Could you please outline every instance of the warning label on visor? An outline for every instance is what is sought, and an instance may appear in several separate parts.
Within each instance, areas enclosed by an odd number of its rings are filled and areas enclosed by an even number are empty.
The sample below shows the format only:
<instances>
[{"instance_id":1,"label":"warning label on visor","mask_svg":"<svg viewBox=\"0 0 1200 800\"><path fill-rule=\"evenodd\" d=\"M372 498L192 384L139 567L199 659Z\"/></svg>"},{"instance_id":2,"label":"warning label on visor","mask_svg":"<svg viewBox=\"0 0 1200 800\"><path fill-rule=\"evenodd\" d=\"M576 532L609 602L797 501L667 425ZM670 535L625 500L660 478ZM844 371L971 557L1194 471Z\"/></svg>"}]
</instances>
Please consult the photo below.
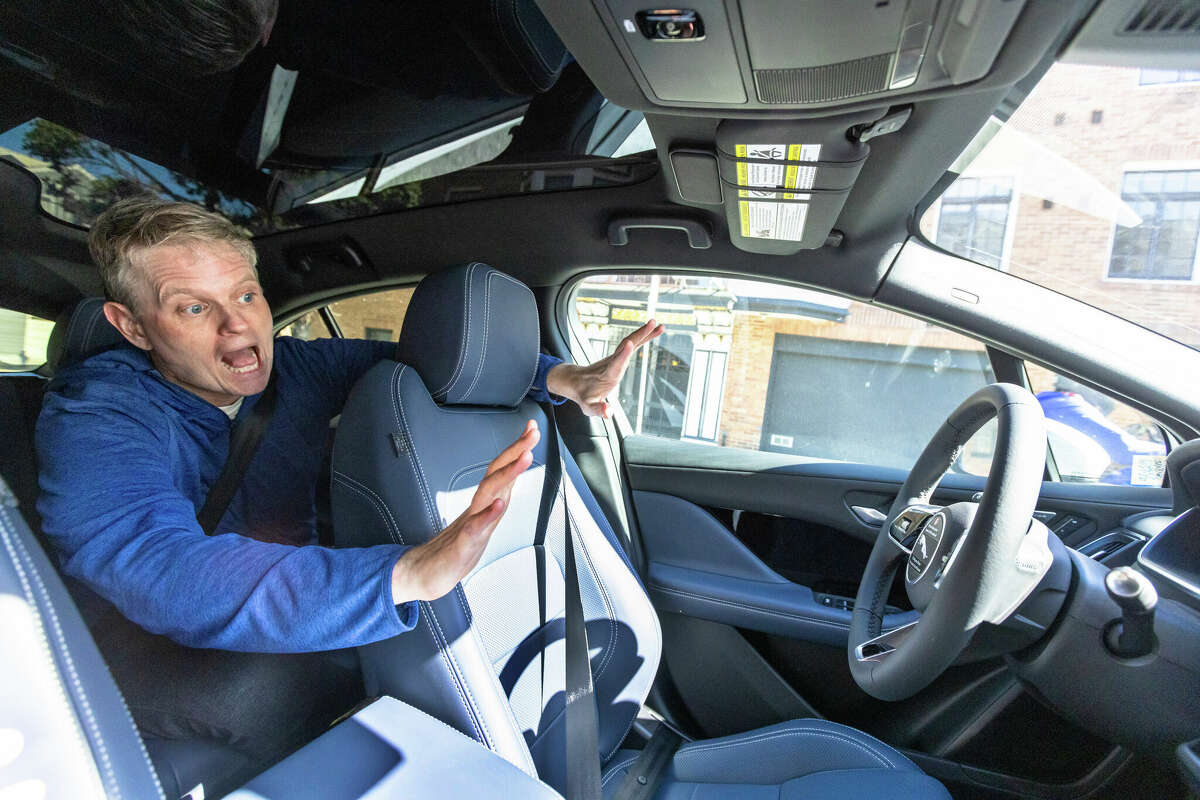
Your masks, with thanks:
<instances>
[{"instance_id":1,"label":"warning label on visor","mask_svg":"<svg viewBox=\"0 0 1200 800\"><path fill-rule=\"evenodd\" d=\"M761 189L739 188L739 205L742 237L797 241L802 240L808 208L807 202L776 202L780 200L799 201L810 201L811 194L779 190L812 188L817 168L785 163L773 164L762 161L819 161L821 148L820 144L736 144L735 156L740 159L760 159L756 163L737 161L737 181L740 187L762 187Z\"/></svg>"}]
</instances>

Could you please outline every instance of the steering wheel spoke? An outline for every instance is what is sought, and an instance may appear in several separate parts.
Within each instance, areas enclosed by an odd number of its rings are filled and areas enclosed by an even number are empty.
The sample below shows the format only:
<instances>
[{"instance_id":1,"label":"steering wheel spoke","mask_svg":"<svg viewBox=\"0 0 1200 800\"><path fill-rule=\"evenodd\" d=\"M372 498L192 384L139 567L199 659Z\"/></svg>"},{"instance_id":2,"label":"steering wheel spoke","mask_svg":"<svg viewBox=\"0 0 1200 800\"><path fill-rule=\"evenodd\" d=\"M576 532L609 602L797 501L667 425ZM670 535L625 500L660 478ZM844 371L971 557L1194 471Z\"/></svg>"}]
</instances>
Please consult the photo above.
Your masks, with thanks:
<instances>
[{"instance_id":1,"label":"steering wheel spoke","mask_svg":"<svg viewBox=\"0 0 1200 800\"><path fill-rule=\"evenodd\" d=\"M902 552L906 558L911 555L913 546L919 535L921 529L928 519L943 508L940 506L919 503L907 506L894 517L888 527L889 538Z\"/></svg>"},{"instance_id":2,"label":"steering wheel spoke","mask_svg":"<svg viewBox=\"0 0 1200 800\"><path fill-rule=\"evenodd\" d=\"M895 628L858 645L855 649L855 656L860 663L879 662L885 659L901 647L903 642L913 634L920 621L916 620L905 625Z\"/></svg>"}]
</instances>

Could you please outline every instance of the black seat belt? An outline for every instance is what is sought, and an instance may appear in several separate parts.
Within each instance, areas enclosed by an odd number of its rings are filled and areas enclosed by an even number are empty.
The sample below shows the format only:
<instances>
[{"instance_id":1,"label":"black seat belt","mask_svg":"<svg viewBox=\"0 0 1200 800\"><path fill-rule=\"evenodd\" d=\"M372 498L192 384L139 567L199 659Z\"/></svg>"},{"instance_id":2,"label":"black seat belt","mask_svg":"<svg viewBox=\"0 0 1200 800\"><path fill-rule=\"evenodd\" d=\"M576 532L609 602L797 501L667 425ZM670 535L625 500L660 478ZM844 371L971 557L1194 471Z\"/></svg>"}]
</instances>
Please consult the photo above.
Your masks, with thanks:
<instances>
[{"instance_id":1,"label":"black seat belt","mask_svg":"<svg viewBox=\"0 0 1200 800\"><path fill-rule=\"evenodd\" d=\"M660 784L665 777L673 761L674 754L683 740L680 734L667 724L660 722L651 737L630 768L612 800L649 800L655 795Z\"/></svg>"},{"instance_id":2,"label":"black seat belt","mask_svg":"<svg viewBox=\"0 0 1200 800\"><path fill-rule=\"evenodd\" d=\"M565 489L562 493L564 507L565 543L565 679L566 701L565 717L566 753L566 800L601 800L598 719L590 664L589 651L574 551L572 528ZM561 451L553 404L547 402L540 404L547 417L548 429L547 455L542 500L536 536L539 544L544 541L552 505L563 484ZM540 605L544 606L544 581L539 581Z\"/></svg>"},{"instance_id":3,"label":"black seat belt","mask_svg":"<svg viewBox=\"0 0 1200 800\"><path fill-rule=\"evenodd\" d=\"M273 414L276 397L276 373L273 369L266 386L247 418L238 423L231 433L228 456L220 474L210 489L203 507L197 515L198 522L206 535L212 535L237 491Z\"/></svg>"}]
</instances>

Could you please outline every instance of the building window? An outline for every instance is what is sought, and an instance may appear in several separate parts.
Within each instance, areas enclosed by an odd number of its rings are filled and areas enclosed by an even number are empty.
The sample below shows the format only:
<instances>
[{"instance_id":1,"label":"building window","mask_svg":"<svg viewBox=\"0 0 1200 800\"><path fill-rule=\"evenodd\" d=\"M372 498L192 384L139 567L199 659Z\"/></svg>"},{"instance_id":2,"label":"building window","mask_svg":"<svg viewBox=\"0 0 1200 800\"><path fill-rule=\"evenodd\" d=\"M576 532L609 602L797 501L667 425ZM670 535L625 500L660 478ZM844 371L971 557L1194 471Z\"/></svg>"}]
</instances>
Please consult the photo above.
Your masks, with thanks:
<instances>
[{"instance_id":1,"label":"building window","mask_svg":"<svg viewBox=\"0 0 1200 800\"><path fill-rule=\"evenodd\" d=\"M994 268L1000 267L1004 250L1005 237L1013 191L1013 180L1008 177L963 177L957 179L942 197L936 239L937 244L952 252Z\"/></svg>"},{"instance_id":2,"label":"building window","mask_svg":"<svg viewBox=\"0 0 1200 800\"><path fill-rule=\"evenodd\" d=\"M682 437L713 441L717 438L722 396L725 383L725 374L728 354L722 351L706 350L696 350L693 355L684 418Z\"/></svg>"},{"instance_id":3,"label":"building window","mask_svg":"<svg viewBox=\"0 0 1200 800\"><path fill-rule=\"evenodd\" d=\"M1141 69L1139 75L1139 85L1154 85L1193 82L1200 82L1200 70L1177 70Z\"/></svg>"},{"instance_id":4,"label":"building window","mask_svg":"<svg viewBox=\"0 0 1200 800\"><path fill-rule=\"evenodd\" d=\"M1197 240L1200 235L1200 170L1181 171L1140 171L1124 173L1121 197L1142 220L1140 225L1133 227L1117 226L1107 277L1164 280L1189 280L1193 277L1197 251Z\"/></svg>"}]
</instances>

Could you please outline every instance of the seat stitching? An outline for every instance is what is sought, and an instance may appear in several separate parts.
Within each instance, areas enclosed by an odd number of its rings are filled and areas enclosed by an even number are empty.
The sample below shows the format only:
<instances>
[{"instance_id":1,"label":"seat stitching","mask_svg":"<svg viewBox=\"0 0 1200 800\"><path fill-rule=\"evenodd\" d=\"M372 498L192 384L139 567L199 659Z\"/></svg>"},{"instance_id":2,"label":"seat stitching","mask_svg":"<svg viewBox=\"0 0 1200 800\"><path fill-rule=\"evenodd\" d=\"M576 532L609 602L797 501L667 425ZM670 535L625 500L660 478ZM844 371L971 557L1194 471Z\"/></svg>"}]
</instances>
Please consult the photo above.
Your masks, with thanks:
<instances>
[{"instance_id":1,"label":"seat stitching","mask_svg":"<svg viewBox=\"0 0 1200 800\"><path fill-rule=\"evenodd\" d=\"M862 742L842 733L810 728L794 728L789 730L753 735L734 741L707 745L700 743L682 748L676 754L676 758L684 756L723 749L780 738L799 736L815 736L838 740L857 748L865 752L892 768L897 767L889 758Z\"/></svg>"},{"instance_id":2,"label":"seat stitching","mask_svg":"<svg viewBox=\"0 0 1200 800\"><path fill-rule=\"evenodd\" d=\"M474 726L481 739L490 749L494 749L492 740L482 715L479 711L469 685L462 679L461 670L444 634L432 603L428 602L425 606L428 614L439 635L441 644L439 648L444 660L448 658L452 668L448 667L460 699ZM422 466L401 406L398 402L400 378L407 367L398 363L392 374L392 388L390 394L394 415L410 443L407 450L411 455L410 464L413 469L430 521L434 528L438 528L439 518L434 511Z\"/></svg>"},{"instance_id":3,"label":"seat stitching","mask_svg":"<svg viewBox=\"0 0 1200 800\"><path fill-rule=\"evenodd\" d=\"M607 785L610 780L623 768L633 764L639 756L634 756L609 767L601 781L601 788Z\"/></svg>"},{"instance_id":4,"label":"seat stitching","mask_svg":"<svg viewBox=\"0 0 1200 800\"><path fill-rule=\"evenodd\" d=\"M39 619L42 634L41 638L53 665L54 661L46 635L47 626L42 618L42 611L33 595L28 578L32 577L37 586L51 623L50 629L54 636L57 649L60 653L83 711L84 721L95 739L109 791L119 800L121 794L107 749L88 697L80 680L64 636L59 619L35 565L25 549L6 513L0 513L0 528L31 608ZM71 705L60 680L58 684L62 699ZM28 562L29 571L27 576L23 562ZM86 750L91 749L81 742ZM76 727L77 735L82 732ZM154 779L157 785L156 773Z\"/></svg>"},{"instance_id":5,"label":"seat stitching","mask_svg":"<svg viewBox=\"0 0 1200 800\"><path fill-rule=\"evenodd\" d=\"M487 654L477 627L470 623L472 616L469 610L468 604L465 600L465 593L460 582L454 590L468 622L468 626L479 650L486 658ZM515 715L511 711L511 707L506 702L506 717L515 735L515 741L523 743L523 737L515 719ZM532 770L531 775L537 778L537 768L527 747L518 747L521 751L527 766ZM488 663L492 665L494 673L494 666L488 658Z\"/></svg>"},{"instance_id":6,"label":"seat stitching","mask_svg":"<svg viewBox=\"0 0 1200 800\"><path fill-rule=\"evenodd\" d=\"M482 461L464 467L460 469L452 475L448 483L448 487L452 491L456 489L456 484L459 479L470 473L478 470L482 467L487 467L491 461ZM531 468L537 465L531 464Z\"/></svg>"},{"instance_id":7,"label":"seat stitching","mask_svg":"<svg viewBox=\"0 0 1200 800\"><path fill-rule=\"evenodd\" d=\"M342 473L334 471L333 476L334 481L359 494L368 500L385 524L391 537L395 543L404 544L403 540L394 527L395 523L387 506L368 488L351 480Z\"/></svg>"},{"instance_id":8,"label":"seat stitching","mask_svg":"<svg viewBox=\"0 0 1200 800\"><path fill-rule=\"evenodd\" d=\"M464 326L460 341L460 350L455 370L451 379L444 389L446 402L452 402L449 395L461 378L465 367L469 348L471 344L471 324L472 316L470 312L470 304L473 276L480 264L476 262L469 267L464 278Z\"/></svg>"},{"instance_id":9,"label":"seat stitching","mask_svg":"<svg viewBox=\"0 0 1200 800\"><path fill-rule=\"evenodd\" d=\"M491 285L492 277L498 273L492 271L487 274L484 281L484 312L483 329L481 338L480 351L477 362L476 374L470 385L463 396L463 402L470 398L483 372L486 358L490 326L490 304L492 293Z\"/></svg>"},{"instance_id":10,"label":"seat stitching","mask_svg":"<svg viewBox=\"0 0 1200 800\"><path fill-rule=\"evenodd\" d=\"M391 401L395 418L398 425L402 428L410 446L407 448L424 504L429 515L429 520L435 531L439 528L440 516L435 513L419 456L408 425L398 400L400 388L399 382L407 366L398 364L393 370L392 381Z\"/></svg>"},{"instance_id":11,"label":"seat stitching","mask_svg":"<svg viewBox=\"0 0 1200 800\"><path fill-rule=\"evenodd\" d=\"M719 598L664 586L660 584L654 583L650 585L651 590L680 595L724 605L732 606L754 611L841 629L848 629L849 625L838 622L807 616Z\"/></svg>"},{"instance_id":12,"label":"seat stitching","mask_svg":"<svg viewBox=\"0 0 1200 800\"><path fill-rule=\"evenodd\" d=\"M464 695L462 685L452 656L448 651L448 644L435 613L432 608L432 603L427 601L419 601L423 617L431 621L429 628L437 643L439 655L459 697L460 703L467 712L467 718L475 733L476 739L491 748L490 742L481 730L476 718L476 714Z\"/></svg>"},{"instance_id":13,"label":"seat stitching","mask_svg":"<svg viewBox=\"0 0 1200 800\"><path fill-rule=\"evenodd\" d=\"M456 367L448 381L445 385L436 391L430 394L439 395L448 390L456 380L465 357L467 334L467 323L469 323L469 301L470 297L469 286L470 275L475 266L474 262L467 270L464 276L463 319L465 320L464 327L460 333L460 347Z\"/></svg>"}]
</instances>

